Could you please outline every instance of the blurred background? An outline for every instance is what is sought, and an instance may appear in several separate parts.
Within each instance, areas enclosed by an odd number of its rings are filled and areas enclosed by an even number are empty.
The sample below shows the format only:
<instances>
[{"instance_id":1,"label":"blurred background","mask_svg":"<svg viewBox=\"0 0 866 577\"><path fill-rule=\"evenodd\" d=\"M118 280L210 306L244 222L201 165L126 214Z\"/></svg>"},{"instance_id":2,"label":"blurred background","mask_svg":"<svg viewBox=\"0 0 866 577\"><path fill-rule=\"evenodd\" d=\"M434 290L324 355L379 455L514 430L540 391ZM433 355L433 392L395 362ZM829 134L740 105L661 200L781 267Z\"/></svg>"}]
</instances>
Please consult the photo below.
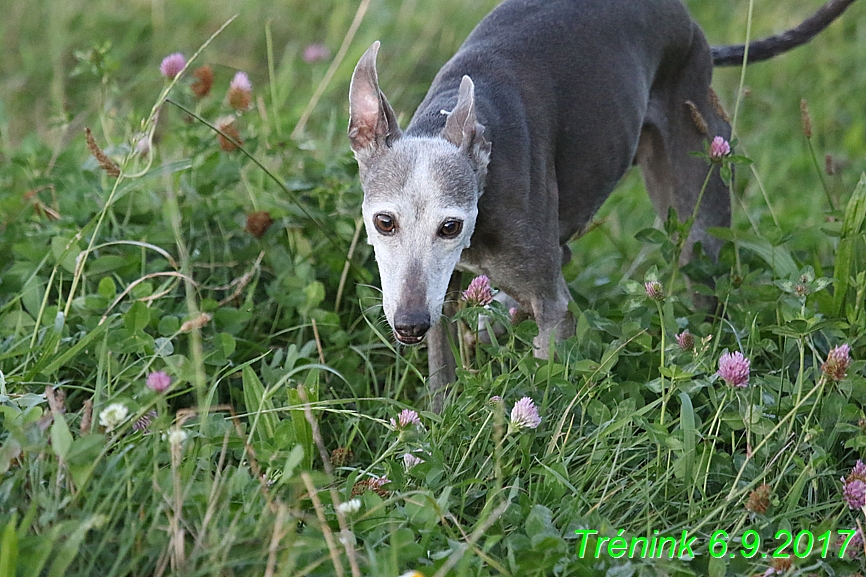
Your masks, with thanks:
<instances>
[{"instance_id":1,"label":"blurred background","mask_svg":"<svg viewBox=\"0 0 866 577\"><path fill-rule=\"evenodd\" d=\"M157 70L162 57L177 50L189 56L209 35L235 13L238 17L203 54L197 64L211 64L219 82L226 83L237 70L247 71L257 92L259 114L272 116L261 124L276 128L279 138L269 141L285 143L344 40L359 7L358 1L248 0L240 1L94 0L5 0L0 31L0 140L6 153L31 138L57 150L78 139L81 158L85 158L81 127L100 122L106 135L128 136L148 113L164 82ZM838 206L866 166L866 66L866 6L859 1L837 22L807 46L747 70L744 95L736 127L740 153L752 157L766 193L761 193L751 169L739 171L737 189L745 203L735 211L738 226L780 225L782 232L792 235L792 248L812 246L811 229L828 203L801 129L800 99L808 100L818 161L831 170L825 177ZM497 3L492 0L372 0L346 53L296 144L324 158L346 154L347 88L353 64L374 39L381 39L380 82L405 125L439 67L451 56L474 25ZM623 229L634 232L652 224L654 216L635 170L596 219L607 224L581 238L573 276L585 273L599 280L614 242L618 259L639 245ZM691 0L686 3L713 45L743 42L749 5L746 0L727 1ZM757 38L794 26L820 6L821 0L792 0L783 2L755 1L752 37ZM740 69L718 69L714 85L729 113L735 106ZM271 62L268 57L267 29L271 36Z\"/></svg>"}]
</instances>

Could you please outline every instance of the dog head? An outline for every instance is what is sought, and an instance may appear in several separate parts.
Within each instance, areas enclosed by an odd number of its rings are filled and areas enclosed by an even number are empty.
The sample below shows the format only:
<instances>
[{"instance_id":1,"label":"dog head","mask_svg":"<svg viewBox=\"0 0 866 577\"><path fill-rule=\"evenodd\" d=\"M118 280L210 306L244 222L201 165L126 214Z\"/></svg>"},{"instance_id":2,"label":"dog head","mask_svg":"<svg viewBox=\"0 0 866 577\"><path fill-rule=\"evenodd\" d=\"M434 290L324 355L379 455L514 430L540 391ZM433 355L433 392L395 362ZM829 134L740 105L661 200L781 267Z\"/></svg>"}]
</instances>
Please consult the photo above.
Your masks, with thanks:
<instances>
[{"instance_id":1,"label":"dog head","mask_svg":"<svg viewBox=\"0 0 866 577\"><path fill-rule=\"evenodd\" d=\"M418 344L431 326L439 320L450 277L464 249L468 247L475 227L478 199L482 192L491 145L483 136L484 128L476 121L474 85L468 75L462 78L455 107L450 111L441 134L430 137L412 137L401 134L395 114L378 85L376 58L379 46L377 41L368 49L356 66L350 88L350 119L348 135L357 160L364 195L363 216L369 242L373 246L381 277L384 312L397 340L405 344Z\"/></svg>"}]
</instances>

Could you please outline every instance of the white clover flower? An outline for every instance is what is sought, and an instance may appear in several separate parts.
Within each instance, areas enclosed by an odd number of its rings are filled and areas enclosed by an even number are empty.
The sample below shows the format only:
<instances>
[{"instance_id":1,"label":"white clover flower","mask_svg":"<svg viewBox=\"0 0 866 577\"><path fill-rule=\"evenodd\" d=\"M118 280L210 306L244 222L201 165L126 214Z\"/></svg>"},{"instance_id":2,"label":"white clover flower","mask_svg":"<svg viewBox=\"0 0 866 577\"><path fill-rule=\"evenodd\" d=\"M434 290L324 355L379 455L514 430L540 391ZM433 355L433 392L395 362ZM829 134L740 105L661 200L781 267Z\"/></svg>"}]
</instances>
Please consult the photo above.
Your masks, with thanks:
<instances>
[{"instance_id":1,"label":"white clover flower","mask_svg":"<svg viewBox=\"0 0 866 577\"><path fill-rule=\"evenodd\" d=\"M353 514L359 511L361 506L361 503L360 499L354 498L348 501L340 503L337 508L339 511L345 515Z\"/></svg>"},{"instance_id":2,"label":"white clover flower","mask_svg":"<svg viewBox=\"0 0 866 577\"><path fill-rule=\"evenodd\" d=\"M172 446L178 446L182 444L186 440L188 436L186 432L182 429L178 428L173 428L168 432L167 436L168 443Z\"/></svg>"},{"instance_id":3,"label":"white clover flower","mask_svg":"<svg viewBox=\"0 0 866 577\"><path fill-rule=\"evenodd\" d=\"M107 433L114 429L126 419L129 411L127 407L121 403L112 403L100 412L99 417L99 421L100 425L104 426Z\"/></svg>"},{"instance_id":4,"label":"white clover flower","mask_svg":"<svg viewBox=\"0 0 866 577\"><path fill-rule=\"evenodd\" d=\"M345 547L353 546L357 543L355 537L353 533L347 529L342 531L341 531L339 539L340 543Z\"/></svg>"}]
</instances>

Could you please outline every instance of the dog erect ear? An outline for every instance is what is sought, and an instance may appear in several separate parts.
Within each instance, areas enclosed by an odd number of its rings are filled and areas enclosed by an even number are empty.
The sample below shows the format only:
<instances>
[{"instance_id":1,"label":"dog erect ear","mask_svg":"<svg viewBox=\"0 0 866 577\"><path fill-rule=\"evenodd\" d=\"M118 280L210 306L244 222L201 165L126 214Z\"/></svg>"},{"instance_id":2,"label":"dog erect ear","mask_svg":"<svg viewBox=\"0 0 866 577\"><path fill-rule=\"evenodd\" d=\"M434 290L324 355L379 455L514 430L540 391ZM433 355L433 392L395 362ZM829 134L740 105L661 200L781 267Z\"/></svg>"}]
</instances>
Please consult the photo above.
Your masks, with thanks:
<instances>
[{"instance_id":1,"label":"dog erect ear","mask_svg":"<svg viewBox=\"0 0 866 577\"><path fill-rule=\"evenodd\" d=\"M449 115L441 135L447 140L468 154L479 177L479 182L483 183L491 150L491 144L484 136L485 127L477 121L474 94L474 84L469 76L463 76L458 92L457 103Z\"/></svg>"},{"instance_id":2,"label":"dog erect ear","mask_svg":"<svg viewBox=\"0 0 866 577\"><path fill-rule=\"evenodd\" d=\"M376 66L376 58L380 44L377 40L363 55L356 66L351 81L349 99L349 109L350 119L348 133L351 146L357 155L371 152L381 144L388 145L401 134L394 112L383 93L379 90Z\"/></svg>"}]
</instances>

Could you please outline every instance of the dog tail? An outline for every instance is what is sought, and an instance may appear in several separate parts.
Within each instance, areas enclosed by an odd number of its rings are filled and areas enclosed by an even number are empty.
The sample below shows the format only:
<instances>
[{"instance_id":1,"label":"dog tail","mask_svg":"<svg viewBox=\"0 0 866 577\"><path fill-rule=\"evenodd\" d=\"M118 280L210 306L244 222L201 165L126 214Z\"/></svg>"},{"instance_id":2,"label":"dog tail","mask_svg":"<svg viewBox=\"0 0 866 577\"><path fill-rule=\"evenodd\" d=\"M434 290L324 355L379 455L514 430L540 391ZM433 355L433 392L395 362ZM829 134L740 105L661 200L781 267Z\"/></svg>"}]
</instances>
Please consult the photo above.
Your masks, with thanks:
<instances>
[{"instance_id":1,"label":"dog tail","mask_svg":"<svg viewBox=\"0 0 866 577\"><path fill-rule=\"evenodd\" d=\"M808 42L842 14L855 0L829 0L826 4L796 27L780 34L749 43L748 58L749 64L770 59L778 55ZM745 55L745 44L738 45L716 46L712 48L713 62L715 66L737 66L742 65Z\"/></svg>"}]
</instances>

